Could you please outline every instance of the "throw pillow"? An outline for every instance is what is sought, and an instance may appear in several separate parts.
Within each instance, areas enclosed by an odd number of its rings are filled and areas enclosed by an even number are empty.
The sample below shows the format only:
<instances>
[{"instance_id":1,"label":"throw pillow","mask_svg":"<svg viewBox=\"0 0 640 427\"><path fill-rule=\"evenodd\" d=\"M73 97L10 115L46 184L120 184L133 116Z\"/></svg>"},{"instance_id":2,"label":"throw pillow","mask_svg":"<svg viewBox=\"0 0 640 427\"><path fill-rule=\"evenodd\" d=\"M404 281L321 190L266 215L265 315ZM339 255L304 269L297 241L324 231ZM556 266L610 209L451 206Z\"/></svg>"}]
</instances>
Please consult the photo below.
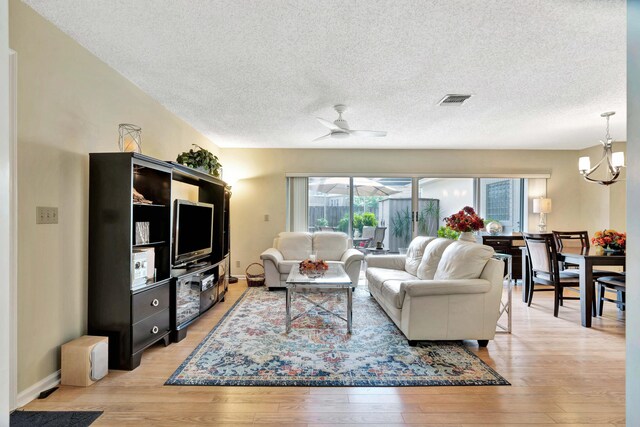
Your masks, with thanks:
<instances>
[{"instance_id":1,"label":"throw pillow","mask_svg":"<svg viewBox=\"0 0 640 427\"><path fill-rule=\"evenodd\" d=\"M479 278L489 258L493 257L494 251L492 247L475 243L459 241L455 241L446 248L443 254L433 279L439 280L474 279Z\"/></svg>"}]
</instances>

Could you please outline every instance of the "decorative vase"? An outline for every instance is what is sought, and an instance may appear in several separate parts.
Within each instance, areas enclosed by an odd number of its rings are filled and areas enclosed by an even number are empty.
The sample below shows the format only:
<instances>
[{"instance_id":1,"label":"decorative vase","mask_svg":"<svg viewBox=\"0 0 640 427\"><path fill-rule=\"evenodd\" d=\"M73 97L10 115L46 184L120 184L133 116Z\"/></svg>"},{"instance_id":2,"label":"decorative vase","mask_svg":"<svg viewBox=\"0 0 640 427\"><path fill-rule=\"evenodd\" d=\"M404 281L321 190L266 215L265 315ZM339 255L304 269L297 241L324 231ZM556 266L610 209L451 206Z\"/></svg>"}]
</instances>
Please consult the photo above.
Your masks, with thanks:
<instances>
[{"instance_id":1,"label":"decorative vase","mask_svg":"<svg viewBox=\"0 0 640 427\"><path fill-rule=\"evenodd\" d=\"M474 232L460 232L460 234L458 238L458 240L463 241L475 243L477 243L476 239L473 233Z\"/></svg>"},{"instance_id":2,"label":"decorative vase","mask_svg":"<svg viewBox=\"0 0 640 427\"><path fill-rule=\"evenodd\" d=\"M141 144L141 127L131 124L119 124L119 138L118 142L119 148L121 152L129 152L142 153Z\"/></svg>"},{"instance_id":3,"label":"decorative vase","mask_svg":"<svg viewBox=\"0 0 640 427\"><path fill-rule=\"evenodd\" d=\"M620 253L624 252L624 249L618 248L614 248L607 246L608 247L604 247L603 250L605 253L609 253L613 254L616 253Z\"/></svg>"}]
</instances>

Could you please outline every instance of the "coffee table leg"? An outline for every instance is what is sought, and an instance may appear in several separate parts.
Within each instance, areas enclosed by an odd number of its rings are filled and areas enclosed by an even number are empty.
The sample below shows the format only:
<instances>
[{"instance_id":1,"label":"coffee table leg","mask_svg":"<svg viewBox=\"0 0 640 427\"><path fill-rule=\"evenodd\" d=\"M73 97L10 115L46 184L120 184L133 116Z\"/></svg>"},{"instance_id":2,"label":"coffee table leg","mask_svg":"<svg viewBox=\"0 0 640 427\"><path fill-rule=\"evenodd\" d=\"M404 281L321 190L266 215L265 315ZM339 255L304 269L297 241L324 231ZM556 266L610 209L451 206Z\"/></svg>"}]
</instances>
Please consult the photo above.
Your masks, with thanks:
<instances>
[{"instance_id":1,"label":"coffee table leg","mask_svg":"<svg viewBox=\"0 0 640 427\"><path fill-rule=\"evenodd\" d=\"M350 285L347 289L347 325L348 333L351 334L352 332L352 293L353 291Z\"/></svg>"},{"instance_id":2,"label":"coffee table leg","mask_svg":"<svg viewBox=\"0 0 640 427\"><path fill-rule=\"evenodd\" d=\"M289 333L291 329L291 288L287 286L286 291L286 332Z\"/></svg>"}]
</instances>

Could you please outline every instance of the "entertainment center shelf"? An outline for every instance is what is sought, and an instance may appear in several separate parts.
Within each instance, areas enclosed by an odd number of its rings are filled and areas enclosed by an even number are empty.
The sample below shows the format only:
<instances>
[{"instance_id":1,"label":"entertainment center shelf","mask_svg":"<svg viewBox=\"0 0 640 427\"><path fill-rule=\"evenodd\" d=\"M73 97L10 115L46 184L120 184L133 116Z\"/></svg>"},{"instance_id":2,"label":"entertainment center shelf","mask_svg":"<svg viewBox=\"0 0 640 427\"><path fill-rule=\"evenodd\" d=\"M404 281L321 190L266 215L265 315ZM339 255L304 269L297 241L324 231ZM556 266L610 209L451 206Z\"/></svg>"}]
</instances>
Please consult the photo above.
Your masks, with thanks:
<instances>
[{"instance_id":1,"label":"entertainment center shelf","mask_svg":"<svg viewBox=\"0 0 640 427\"><path fill-rule=\"evenodd\" d=\"M109 368L133 370L139 365L143 351L158 341L168 345L170 340L178 342L186 336L188 326L217 302L224 300L228 285L229 240L228 227L229 198L224 181L184 166L135 153L91 153L90 159L89 277L88 334L109 337ZM194 187L197 200L176 200L172 190L178 181ZM177 208L182 205L193 206L205 222L194 221L199 217L186 218L179 233ZM197 261L202 265L184 269L173 268L175 263L185 261ZM185 254L179 252L186 243L188 250Z\"/></svg>"}]
</instances>

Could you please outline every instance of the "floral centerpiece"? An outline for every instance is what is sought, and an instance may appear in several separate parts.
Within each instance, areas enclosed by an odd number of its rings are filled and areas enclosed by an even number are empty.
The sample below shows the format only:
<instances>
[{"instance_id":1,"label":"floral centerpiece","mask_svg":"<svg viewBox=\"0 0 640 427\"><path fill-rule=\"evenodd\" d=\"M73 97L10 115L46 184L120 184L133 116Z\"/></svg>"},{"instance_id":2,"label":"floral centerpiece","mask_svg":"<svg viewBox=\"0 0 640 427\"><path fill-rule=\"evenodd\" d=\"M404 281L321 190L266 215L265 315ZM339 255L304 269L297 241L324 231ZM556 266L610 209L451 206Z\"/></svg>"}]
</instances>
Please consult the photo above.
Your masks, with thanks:
<instances>
[{"instance_id":1,"label":"floral centerpiece","mask_svg":"<svg viewBox=\"0 0 640 427\"><path fill-rule=\"evenodd\" d=\"M615 230L611 229L604 229L606 230L596 232L591 240L592 244L596 246L602 247L606 251L616 252L619 251L624 251L626 246L626 233L620 233Z\"/></svg>"},{"instance_id":2,"label":"floral centerpiece","mask_svg":"<svg viewBox=\"0 0 640 427\"><path fill-rule=\"evenodd\" d=\"M471 241L475 242L475 239L472 233L481 229L484 227L484 220L477 214L473 208L469 206L465 206L462 210L444 219L446 226L455 231L460 233L459 240Z\"/></svg>"},{"instance_id":3,"label":"floral centerpiece","mask_svg":"<svg viewBox=\"0 0 640 427\"><path fill-rule=\"evenodd\" d=\"M304 275L313 278L322 276L327 269L328 271L329 265L323 260L313 261L309 259L305 259L299 263L299 272Z\"/></svg>"}]
</instances>

